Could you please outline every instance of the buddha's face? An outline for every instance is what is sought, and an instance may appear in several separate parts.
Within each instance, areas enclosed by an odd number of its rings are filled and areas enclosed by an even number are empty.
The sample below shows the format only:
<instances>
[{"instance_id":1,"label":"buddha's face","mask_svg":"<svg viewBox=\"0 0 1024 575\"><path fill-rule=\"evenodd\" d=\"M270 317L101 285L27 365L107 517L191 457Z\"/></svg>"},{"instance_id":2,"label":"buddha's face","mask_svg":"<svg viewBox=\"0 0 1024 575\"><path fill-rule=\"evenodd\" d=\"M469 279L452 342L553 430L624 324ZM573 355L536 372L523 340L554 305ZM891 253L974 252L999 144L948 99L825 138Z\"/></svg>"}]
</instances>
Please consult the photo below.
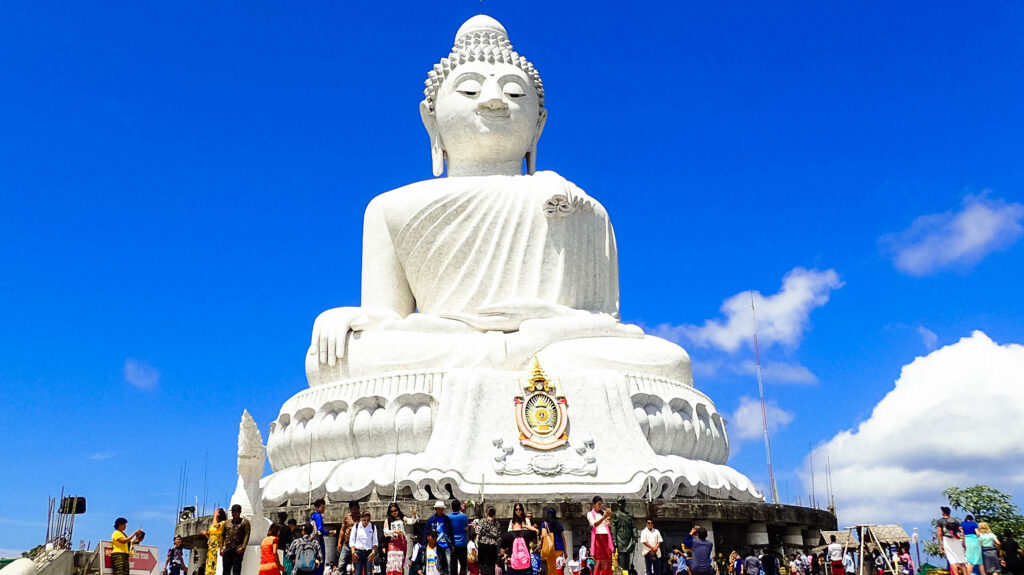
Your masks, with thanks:
<instances>
[{"instance_id":1,"label":"buddha's face","mask_svg":"<svg viewBox=\"0 0 1024 575\"><path fill-rule=\"evenodd\" d=\"M435 108L436 126L445 150L450 159L467 162L513 161L522 159L534 141L539 128L540 108L536 90L526 74L514 65L503 63L468 62L458 66L439 88Z\"/></svg>"}]
</instances>

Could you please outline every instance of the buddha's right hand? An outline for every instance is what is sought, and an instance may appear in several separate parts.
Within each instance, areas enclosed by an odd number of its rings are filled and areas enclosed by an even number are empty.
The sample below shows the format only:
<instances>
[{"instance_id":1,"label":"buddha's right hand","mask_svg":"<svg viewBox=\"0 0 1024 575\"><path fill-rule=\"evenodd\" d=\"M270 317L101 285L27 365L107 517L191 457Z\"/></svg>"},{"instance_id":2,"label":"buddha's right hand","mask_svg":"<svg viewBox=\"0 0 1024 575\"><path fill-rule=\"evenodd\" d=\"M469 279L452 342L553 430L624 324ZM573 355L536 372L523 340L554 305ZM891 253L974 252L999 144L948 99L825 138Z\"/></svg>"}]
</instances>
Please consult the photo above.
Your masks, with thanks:
<instances>
[{"instance_id":1,"label":"buddha's right hand","mask_svg":"<svg viewBox=\"0 0 1024 575\"><path fill-rule=\"evenodd\" d=\"M376 328L382 321L402 319L396 311L384 308L358 307L341 307L328 310L320 314L315 320L312 332L311 343L308 354L319 357L319 363L334 367L338 360L344 359L346 341L349 332L361 331Z\"/></svg>"}]
</instances>

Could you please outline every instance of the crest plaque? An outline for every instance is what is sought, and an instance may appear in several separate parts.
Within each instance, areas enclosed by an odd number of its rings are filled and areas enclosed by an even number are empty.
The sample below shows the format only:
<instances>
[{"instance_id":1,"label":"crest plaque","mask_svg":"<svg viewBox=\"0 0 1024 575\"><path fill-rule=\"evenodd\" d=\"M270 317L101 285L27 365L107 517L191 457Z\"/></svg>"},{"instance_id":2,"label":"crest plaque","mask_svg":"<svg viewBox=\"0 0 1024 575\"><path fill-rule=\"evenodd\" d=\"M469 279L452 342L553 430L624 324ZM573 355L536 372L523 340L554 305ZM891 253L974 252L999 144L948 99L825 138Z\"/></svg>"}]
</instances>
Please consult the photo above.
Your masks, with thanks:
<instances>
[{"instance_id":1,"label":"crest plaque","mask_svg":"<svg viewBox=\"0 0 1024 575\"><path fill-rule=\"evenodd\" d=\"M528 381L523 387L523 395L514 397L516 422L520 433L520 441L522 445L540 450L551 450L568 443L568 436L566 432L568 421L567 402L564 396L556 395L556 387L545 375L535 356L533 369Z\"/></svg>"}]
</instances>

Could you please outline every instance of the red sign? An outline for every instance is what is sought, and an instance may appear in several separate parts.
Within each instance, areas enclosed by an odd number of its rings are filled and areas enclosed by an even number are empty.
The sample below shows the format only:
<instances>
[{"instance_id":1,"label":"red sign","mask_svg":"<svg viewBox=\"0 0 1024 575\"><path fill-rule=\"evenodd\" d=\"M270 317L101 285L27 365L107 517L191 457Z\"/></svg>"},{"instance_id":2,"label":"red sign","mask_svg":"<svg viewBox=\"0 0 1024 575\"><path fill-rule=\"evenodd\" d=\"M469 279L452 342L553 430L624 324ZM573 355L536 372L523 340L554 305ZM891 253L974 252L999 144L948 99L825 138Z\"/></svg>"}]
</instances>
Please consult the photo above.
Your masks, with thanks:
<instances>
[{"instance_id":1,"label":"red sign","mask_svg":"<svg viewBox=\"0 0 1024 575\"><path fill-rule=\"evenodd\" d=\"M130 575L157 575L160 571L160 564L158 556L158 548L153 546L134 545L133 552L129 559L129 570ZM113 575L111 556L112 547L110 541L101 541L100 546L103 556L103 562L101 568L101 575Z\"/></svg>"}]
</instances>

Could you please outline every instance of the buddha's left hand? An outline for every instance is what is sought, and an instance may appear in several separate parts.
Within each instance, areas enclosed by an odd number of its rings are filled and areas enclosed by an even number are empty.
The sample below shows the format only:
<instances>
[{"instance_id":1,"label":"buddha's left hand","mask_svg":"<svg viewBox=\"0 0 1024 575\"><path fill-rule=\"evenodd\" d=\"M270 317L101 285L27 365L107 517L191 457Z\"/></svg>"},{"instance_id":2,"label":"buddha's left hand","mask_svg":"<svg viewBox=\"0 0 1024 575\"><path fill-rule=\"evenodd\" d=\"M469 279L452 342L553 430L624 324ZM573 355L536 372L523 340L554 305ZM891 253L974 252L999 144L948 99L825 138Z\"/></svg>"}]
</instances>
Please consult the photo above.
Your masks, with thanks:
<instances>
[{"instance_id":1,"label":"buddha's left hand","mask_svg":"<svg viewBox=\"0 0 1024 575\"><path fill-rule=\"evenodd\" d=\"M577 315L590 315L589 312L573 309L566 306L539 299L517 299L478 307L475 314L468 314L456 312L442 313L441 317L457 320L481 331L492 331L513 332L518 330L523 321L533 319L570 316Z\"/></svg>"}]
</instances>

